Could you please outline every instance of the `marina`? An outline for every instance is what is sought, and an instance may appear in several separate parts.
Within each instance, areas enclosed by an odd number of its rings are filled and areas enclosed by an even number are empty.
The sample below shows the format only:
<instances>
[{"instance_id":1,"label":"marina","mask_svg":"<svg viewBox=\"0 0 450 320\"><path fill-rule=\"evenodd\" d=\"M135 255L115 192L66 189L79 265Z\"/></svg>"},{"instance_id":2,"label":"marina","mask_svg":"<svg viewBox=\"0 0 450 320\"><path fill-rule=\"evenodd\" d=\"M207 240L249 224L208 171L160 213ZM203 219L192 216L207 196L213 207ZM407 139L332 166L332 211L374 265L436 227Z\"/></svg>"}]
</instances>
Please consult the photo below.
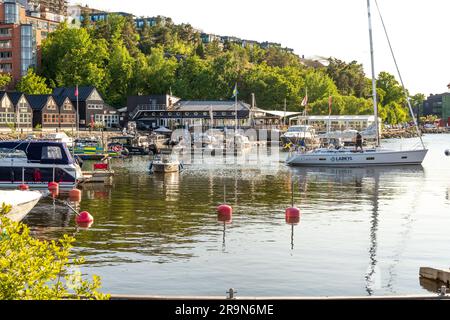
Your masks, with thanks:
<instances>
[{"instance_id":1,"label":"marina","mask_svg":"<svg viewBox=\"0 0 450 320\"><path fill-rule=\"evenodd\" d=\"M96 221L89 230L78 230L73 218L74 213L63 205L48 198L42 199L24 221L31 227L34 235L42 239L56 239L65 233L77 235L76 253L87 257L82 272L101 275L105 291L120 295L199 296L223 296L230 287L238 290L240 296L368 296L425 295L433 293L420 285L419 268L426 266L448 268L446 256L441 254L450 244L450 239L446 228L450 206L449 163L442 147L450 144L450 135L424 135L424 140L430 151L421 166L351 168L289 167L284 162L287 153L245 158L239 157L195 162L185 166L184 171L159 175L148 175L149 158L145 156L111 159L111 167L116 173L111 186L92 184L82 186L82 198L78 209L92 212ZM291 204L292 181L294 181L294 200L301 212L299 222L293 225L286 223L284 210ZM216 208L224 199L224 184L226 188L226 200L233 208L232 220L224 223L217 215ZM382 141L387 147L406 148L415 143L415 139ZM68 196L61 193L59 199L65 200Z\"/></svg>"}]
</instances>

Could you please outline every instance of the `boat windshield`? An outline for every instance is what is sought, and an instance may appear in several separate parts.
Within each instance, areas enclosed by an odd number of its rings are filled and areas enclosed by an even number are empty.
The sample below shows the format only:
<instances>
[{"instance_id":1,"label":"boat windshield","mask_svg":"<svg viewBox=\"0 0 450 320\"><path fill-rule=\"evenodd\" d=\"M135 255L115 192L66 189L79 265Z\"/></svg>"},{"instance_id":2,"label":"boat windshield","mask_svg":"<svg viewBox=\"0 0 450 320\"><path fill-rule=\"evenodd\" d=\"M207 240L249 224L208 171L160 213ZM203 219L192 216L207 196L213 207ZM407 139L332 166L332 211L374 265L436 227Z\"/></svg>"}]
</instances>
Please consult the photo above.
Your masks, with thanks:
<instances>
[{"instance_id":1,"label":"boat windshield","mask_svg":"<svg viewBox=\"0 0 450 320\"><path fill-rule=\"evenodd\" d=\"M305 132L309 129L306 127L290 127L289 129L288 127L288 132Z\"/></svg>"},{"instance_id":2,"label":"boat windshield","mask_svg":"<svg viewBox=\"0 0 450 320\"><path fill-rule=\"evenodd\" d=\"M27 157L26 153L22 150L11 149L5 148L0 148L0 158L6 158L4 157L11 158L27 158Z\"/></svg>"}]
</instances>

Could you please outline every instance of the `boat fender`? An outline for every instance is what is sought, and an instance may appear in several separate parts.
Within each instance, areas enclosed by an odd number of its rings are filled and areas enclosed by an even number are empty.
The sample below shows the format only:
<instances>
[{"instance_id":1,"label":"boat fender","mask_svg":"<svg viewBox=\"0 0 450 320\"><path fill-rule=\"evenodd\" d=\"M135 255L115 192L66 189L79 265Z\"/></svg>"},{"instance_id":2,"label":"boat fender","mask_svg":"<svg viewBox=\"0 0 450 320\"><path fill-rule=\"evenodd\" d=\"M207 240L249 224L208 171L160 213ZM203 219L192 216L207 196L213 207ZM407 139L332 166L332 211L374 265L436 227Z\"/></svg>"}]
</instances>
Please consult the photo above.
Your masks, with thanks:
<instances>
[{"instance_id":1,"label":"boat fender","mask_svg":"<svg viewBox=\"0 0 450 320\"><path fill-rule=\"evenodd\" d=\"M446 156L450 156L450 151L448 148L446 151L445 149L445 154Z\"/></svg>"}]
</instances>

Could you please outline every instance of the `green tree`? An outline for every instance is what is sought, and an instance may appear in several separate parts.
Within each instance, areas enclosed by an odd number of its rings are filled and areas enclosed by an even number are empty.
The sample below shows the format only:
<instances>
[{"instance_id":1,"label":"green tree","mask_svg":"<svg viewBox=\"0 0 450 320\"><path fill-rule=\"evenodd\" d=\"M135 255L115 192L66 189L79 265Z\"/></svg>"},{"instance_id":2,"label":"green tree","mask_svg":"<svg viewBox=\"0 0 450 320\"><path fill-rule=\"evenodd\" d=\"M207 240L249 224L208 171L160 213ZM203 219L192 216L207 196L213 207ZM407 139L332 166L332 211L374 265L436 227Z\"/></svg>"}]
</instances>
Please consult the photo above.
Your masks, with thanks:
<instances>
[{"instance_id":1,"label":"green tree","mask_svg":"<svg viewBox=\"0 0 450 320\"><path fill-rule=\"evenodd\" d=\"M47 39L45 39L42 45L42 75L46 77L52 86L94 85L103 95L109 86L108 75L106 68L109 58L108 46L105 39L93 39L85 28L68 28L66 23L62 23L55 32L50 33Z\"/></svg>"},{"instance_id":2,"label":"green tree","mask_svg":"<svg viewBox=\"0 0 450 320\"><path fill-rule=\"evenodd\" d=\"M26 75L17 83L16 88L17 91L22 92L26 94L52 94L52 89L48 87L46 83L46 79L36 74L33 69L29 69Z\"/></svg>"},{"instance_id":3,"label":"green tree","mask_svg":"<svg viewBox=\"0 0 450 320\"><path fill-rule=\"evenodd\" d=\"M348 96L353 95L357 97L366 97L370 95L371 81L367 81L362 64L360 64L355 61L348 63L335 58L328 58L329 64L326 69L328 75L332 78L336 85L341 95L346 95Z\"/></svg>"},{"instance_id":4,"label":"green tree","mask_svg":"<svg viewBox=\"0 0 450 320\"><path fill-rule=\"evenodd\" d=\"M163 48L159 47L152 50L152 52L148 58L148 68L141 71L145 73L144 91L148 94L164 94L168 93L170 88L175 82L175 76L178 64L176 59L172 57L170 58L166 58L164 53Z\"/></svg>"},{"instance_id":5,"label":"green tree","mask_svg":"<svg viewBox=\"0 0 450 320\"><path fill-rule=\"evenodd\" d=\"M4 90L10 83L12 79L11 75L9 74L0 74L0 88Z\"/></svg>"},{"instance_id":6,"label":"green tree","mask_svg":"<svg viewBox=\"0 0 450 320\"><path fill-rule=\"evenodd\" d=\"M71 248L75 239L66 235L58 241L42 241L32 237L29 229L25 224L13 222L3 215L11 209L4 204L0 210L0 300L45 300L68 299L107 299L110 297L97 291L101 287L100 277L94 276L92 282L83 279L80 272L70 270L71 266L83 263L83 259L70 260Z\"/></svg>"}]
</instances>

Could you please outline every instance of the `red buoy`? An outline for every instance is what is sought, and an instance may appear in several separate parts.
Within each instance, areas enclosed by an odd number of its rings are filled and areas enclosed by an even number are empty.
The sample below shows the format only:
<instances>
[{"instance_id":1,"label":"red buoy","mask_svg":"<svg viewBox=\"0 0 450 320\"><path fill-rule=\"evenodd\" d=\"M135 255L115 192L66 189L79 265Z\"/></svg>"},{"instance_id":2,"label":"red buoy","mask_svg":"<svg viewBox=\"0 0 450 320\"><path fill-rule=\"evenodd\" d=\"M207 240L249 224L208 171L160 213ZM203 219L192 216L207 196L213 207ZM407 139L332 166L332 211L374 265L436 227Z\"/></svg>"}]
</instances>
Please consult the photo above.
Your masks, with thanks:
<instances>
[{"instance_id":1,"label":"red buoy","mask_svg":"<svg viewBox=\"0 0 450 320\"><path fill-rule=\"evenodd\" d=\"M59 194L59 189L52 189L51 188L50 193L52 197L53 198L57 198Z\"/></svg>"},{"instance_id":2,"label":"red buoy","mask_svg":"<svg viewBox=\"0 0 450 320\"><path fill-rule=\"evenodd\" d=\"M219 213L217 218L218 222L221 222L229 224L232 222L232 216L231 212L230 214L224 214Z\"/></svg>"},{"instance_id":3,"label":"red buoy","mask_svg":"<svg viewBox=\"0 0 450 320\"><path fill-rule=\"evenodd\" d=\"M86 211L82 211L84 212L78 213L80 214L76 216L76 223L79 224L85 224L92 223L94 220L93 216L88 212Z\"/></svg>"},{"instance_id":4,"label":"red buoy","mask_svg":"<svg viewBox=\"0 0 450 320\"><path fill-rule=\"evenodd\" d=\"M285 214L286 218L300 218L300 210L298 208L294 207L290 207L286 209Z\"/></svg>"},{"instance_id":5,"label":"red buoy","mask_svg":"<svg viewBox=\"0 0 450 320\"><path fill-rule=\"evenodd\" d=\"M51 190L55 190L59 189L59 184L56 182L49 182L48 185L48 189Z\"/></svg>"},{"instance_id":6,"label":"red buoy","mask_svg":"<svg viewBox=\"0 0 450 320\"><path fill-rule=\"evenodd\" d=\"M29 186L26 184L20 184L19 186L19 190L26 191L24 190L29 190Z\"/></svg>"},{"instance_id":7,"label":"red buoy","mask_svg":"<svg viewBox=\"0 0 450 320\"><path fill-rule=\"evenodd\" d=\"M81 201L81 191L79 189L75 188L69 191L69 199L72 201L77 202Z\"/></svg>"},{"instance_id":8,"label":"red buoy","mask_svg":"<svg viewBox=\"0 0 450 320\"><path fill-rule=\"evenodd\" d=\"M77 223L77 226L81 228L87 228L91 227L91 226L93 223L93 221L89 222L83 223L79 222L81 223Z\"/></svg>"},{"instance_id":9,"label":"red buoy","mask_svg":"<svg viewBox=\"0 0 450 320\"><path fill-rule=\"evenodd\" d=\"M294 225L298 224L300 221L300 217L296 217L286 216L286 218L285 219L287 224Z\"/></svg>"},{"instance_id":10,"label":"red buoy","mask_svg":"<svg viewBox=\"0 0 450 320\"><path fill-rule=\"evenodd\" d=\"M232 215L232 213L233 211L231 206L224 204L221 205L217 207L217 211L219 214L226 215Z\"/></svg>"}]
</instances>

